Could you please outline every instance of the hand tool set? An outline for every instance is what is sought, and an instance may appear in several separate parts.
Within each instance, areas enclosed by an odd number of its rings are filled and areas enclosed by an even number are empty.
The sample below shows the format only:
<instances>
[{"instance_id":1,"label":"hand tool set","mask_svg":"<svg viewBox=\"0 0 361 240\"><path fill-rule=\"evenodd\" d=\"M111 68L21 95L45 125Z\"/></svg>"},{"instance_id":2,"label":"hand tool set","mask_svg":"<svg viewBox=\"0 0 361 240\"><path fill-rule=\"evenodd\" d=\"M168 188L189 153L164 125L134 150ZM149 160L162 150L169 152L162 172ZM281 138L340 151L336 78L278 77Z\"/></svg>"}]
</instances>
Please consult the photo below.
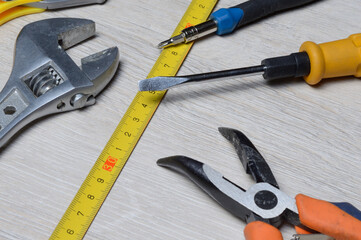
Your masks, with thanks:
<instances>
[{"instance_id":1,"label":"hand tool set","mask_svg":"<svg viewBox=\"0 0 361 240\"><path fill-rule=\"evenodd\" d=\"M316 2L318 0L249 0L231 8L218 10L209 16L218 0L193 0L171 38L159 44L158 48L164 48L147 79L138 82L141 91L137 95L52 235L50 239L82 239L96 215L167 91L153 92L184 84L206 81L217 78L259 73L267 80L301 77L310 85L318 84L322 79L344 76L361 77L361 34L354 34L346 39L320 44L305 42L297 53L263 60L260 65L256 66L185 76L175 76L193 44L183 44L212 33L219 35L229 34L243 26L274 14ZM30 23L21 30L16 41L13 69L7 82L0 95L0 148L4 147L14 135L27 125L35 120L48 115L82 108L95 104L95 98L108 84L114 76L119 64L119 53L117 47L107 49L82 59L80 68L65 51L75 45L95 35L95 24L92 20L75 18L53 18ZM300 194L293 198L282 192L269 166L251 141L240 131L227 128L219 128L219 132L233 145L247 174L251 175L256 182L253 186L246 190L238 186L207 165L185 156L175 156L159 159L156 164L172 169L184 175L190 179L229 212L247 223L244 233L247 240L256 240L260 239L279 240L283 239L279 228L284 222L294 226L298 234L294 235L293 240L361 240L361 211L348 203L332 203L316 199ZM19 16L51 10L94 4L102 4L107 0L0 0L0 25Z\"/></svg>"}]
</instances>

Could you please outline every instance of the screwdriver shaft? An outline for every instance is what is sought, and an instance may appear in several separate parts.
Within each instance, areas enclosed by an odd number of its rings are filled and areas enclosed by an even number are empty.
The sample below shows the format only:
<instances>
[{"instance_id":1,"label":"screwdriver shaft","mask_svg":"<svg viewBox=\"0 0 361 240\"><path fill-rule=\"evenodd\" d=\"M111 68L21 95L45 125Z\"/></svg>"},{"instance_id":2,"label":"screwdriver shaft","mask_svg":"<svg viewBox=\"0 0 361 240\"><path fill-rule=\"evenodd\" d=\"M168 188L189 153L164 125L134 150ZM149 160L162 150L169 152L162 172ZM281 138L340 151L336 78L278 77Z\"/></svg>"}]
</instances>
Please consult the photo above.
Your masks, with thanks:
<instances>
[{"instance_id":1,"label":"screwdriver shaft","mask_svg":"<svg viewBox=\"0 0 361 240\"><path fill-rule=\"evenodd\" d=\"M263 73L265 70L265 66L263 65L257 65L259 66L254 66L241 68L226 70L218 71L214 72L204 73L192 75L183 76L183 78L188 78L187 82L199 82L214 79L230 77L235 76L246 75L259 73Z\"/></svg>"},{"instance_id":2,"label":"screwdriver shaft","mask_svg":"<svg viewBox=\"0 0 361 240\"><path fill-rule=\"evenodd\" d=\"M197 74L193 75L170 77L157 77L143 80L139 81L139 87L140 91L158 91L168 89L172 87L186 84L202 82L210 80L235 76L245 75L262 74L266 70L266 66L262 65L256 66L226 70L213 72Z\"/></svg>"}]
</instances>

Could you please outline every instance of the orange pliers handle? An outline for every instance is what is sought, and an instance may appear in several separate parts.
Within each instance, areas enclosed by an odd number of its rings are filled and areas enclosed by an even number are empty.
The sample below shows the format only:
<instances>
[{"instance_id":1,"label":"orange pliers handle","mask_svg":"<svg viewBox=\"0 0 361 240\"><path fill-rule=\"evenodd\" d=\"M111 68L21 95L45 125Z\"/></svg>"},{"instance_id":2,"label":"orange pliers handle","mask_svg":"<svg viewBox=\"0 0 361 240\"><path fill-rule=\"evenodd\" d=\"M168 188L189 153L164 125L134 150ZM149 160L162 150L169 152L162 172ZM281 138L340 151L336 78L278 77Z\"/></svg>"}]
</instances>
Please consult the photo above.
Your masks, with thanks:
<instances>
[{"instance_id":1,"label":"orange pliers handle","mask_svg":"<svg viewBox=\"0 0 361 240\"><path fill-rule=\"evenodd\" d=\"M0 25L1 25L15 18L26 15L35 13L39 13L45 11L45 9L35 8L31 7L23 6L22 5L30 3L42 1L40 0L19 0L7 1L5 2L0 0Z\"/></svg>"},{"instance_id":2,"label":"orange pliers handle","mask_svg":"<svg viewBox=\"0 0 361 240\"><path fill-rule=\"evenodd\" d=\"M309 228L334 238L337 240L361 240L361 221L348 214L329 202L311 198L300 193L296 198L297 207L299 211L299 217L302 224ZM266 223L260 222L252 222L246 226L244 233L247 240L260 240L264 239L273 240L283 240L281 232L276 228Z\"/></svg>"}]
</instances>

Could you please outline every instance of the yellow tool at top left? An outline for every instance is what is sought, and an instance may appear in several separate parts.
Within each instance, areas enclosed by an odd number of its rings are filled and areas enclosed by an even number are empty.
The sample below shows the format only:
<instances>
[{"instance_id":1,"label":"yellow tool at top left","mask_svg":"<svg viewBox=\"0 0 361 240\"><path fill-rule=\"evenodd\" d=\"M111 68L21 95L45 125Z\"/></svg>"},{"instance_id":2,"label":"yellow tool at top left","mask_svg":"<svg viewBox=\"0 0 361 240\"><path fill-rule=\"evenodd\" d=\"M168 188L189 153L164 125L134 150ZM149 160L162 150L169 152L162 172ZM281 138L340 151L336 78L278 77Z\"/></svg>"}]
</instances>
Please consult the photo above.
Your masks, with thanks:
<instances>
[{"instance_id":1,"label":"yellow tool at top left","mask_svg":"<svg viewBox=\"0 0 361 240\"><path fill-rule=\"evenodd\" d=\"M39 13L48 10L52 10L72 7L93 4L101 4L107 1L105 0L0 0L0 25L1 25L15 18L26 15L35 13Z\"/></svg>"}]
</instances>

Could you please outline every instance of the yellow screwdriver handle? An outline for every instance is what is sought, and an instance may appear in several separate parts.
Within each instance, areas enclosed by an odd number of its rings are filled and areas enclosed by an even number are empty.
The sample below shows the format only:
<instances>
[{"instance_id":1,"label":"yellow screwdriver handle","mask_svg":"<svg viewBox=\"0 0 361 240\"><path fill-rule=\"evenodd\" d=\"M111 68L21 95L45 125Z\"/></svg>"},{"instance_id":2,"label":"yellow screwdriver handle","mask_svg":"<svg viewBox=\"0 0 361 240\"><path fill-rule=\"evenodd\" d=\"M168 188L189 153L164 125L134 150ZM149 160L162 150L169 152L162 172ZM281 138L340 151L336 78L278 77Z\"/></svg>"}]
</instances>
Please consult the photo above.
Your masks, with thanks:
<instances>
[{"instance_id":1,"label":"yellow screwdriver handle","mask_svg":"<svg viewBox=\"0 0 361 240\"><path fill-rule=\"evenodd\" d=\"M319 83L324 78L329 78L345 76L350 76L361 77L361 33L357 34L354 34L345 39L335 41L326 43L318 44L309 41L302 44L300 48L300 52L305 52L309 55L311 66L311 70L309 75L304 77L305 80L308 84L313 85Z\"/></svg>"},{"instance_id":2,"label":"yellow screwdriver handle","mask_svg":"<svg viewBox=\"0 0 361 240\"><path fill-rule=\"evenodd\" d=\"M42 12L46 10L45 9L35 8L23 6L21 6L28 3L37 2L41 0L20 0L6 1L2 1L0 0L0 25L1 25L15 18L25 15Z\"/></svg>"}]
</instances>

